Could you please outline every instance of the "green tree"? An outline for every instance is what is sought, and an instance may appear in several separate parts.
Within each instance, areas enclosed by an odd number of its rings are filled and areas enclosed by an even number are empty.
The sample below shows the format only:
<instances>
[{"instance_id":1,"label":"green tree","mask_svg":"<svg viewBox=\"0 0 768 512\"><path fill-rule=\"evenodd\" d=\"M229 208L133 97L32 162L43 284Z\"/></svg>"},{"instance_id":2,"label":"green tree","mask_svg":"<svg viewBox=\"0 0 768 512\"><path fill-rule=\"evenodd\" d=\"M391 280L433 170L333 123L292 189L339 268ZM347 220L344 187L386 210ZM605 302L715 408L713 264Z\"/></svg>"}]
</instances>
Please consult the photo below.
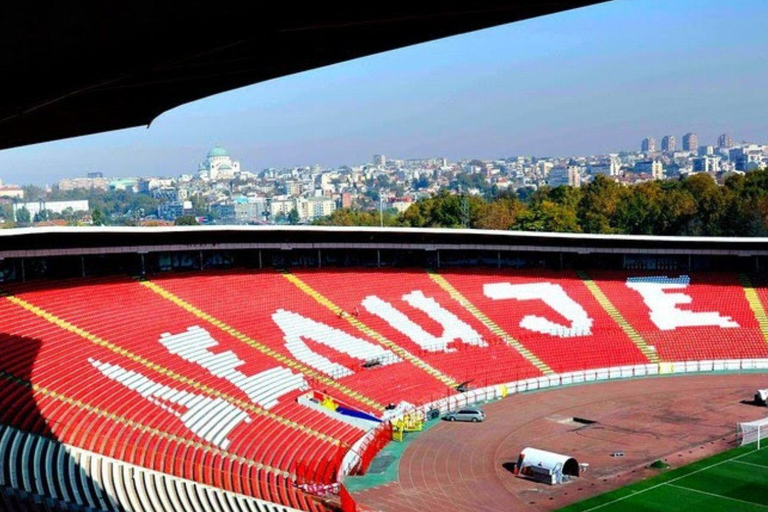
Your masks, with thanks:
<instances>
[{"instance_id":1,"label":"green tree","mask_svg":"<svg viewBox=\"0 0 768 512\"><path fill-rule=\"evenodd\" d=\"M568 207L549 200L543 200L534 207L530 208L522 213L513 226L514 230L533 231L558 232L580 232L581 230L575 210Z\"/></svg>"},{"instance_id":2,"label":"green tree","mask_svg":"<svg viewBox=\"0 0 768 512\"><path fill-rule=\"evenodd\" d=\"M15 215L17 223L23 225L29 225L31 221L31 215L28 209L24 206L17 210Z\"/></svg>"},{"instance_id":3,"label":"green tree","mask_svg":"<svg viewBox=\"0 0 768 512\"><path fill-rule=\"evenodd\" d=\"M489 202L484 202L478 206L477 218L472 227L483 229L490 229L507 230L512 228L516 223L519 217L525 214L527 209L524 204L514 198L505 197L501 197Z\"/></svg>"},{"instance_id":4,"label":"green tree","mask_svg":"<svg viewBox=\"0 0 768 512\"><path fill-rule=\"evenodd\" d=\"M615 214L620 200L625 192L620 184L603 175L598 175L584 188L578 208L579 223L583 232L608 234L618 232L615 226L616 222Z\"/></svg>"},{"instance_id":5,"label":"green tree","mask_svg":"<svg viewBox=\"0 0 768 512\"><path fill-rule=\"evenodd\" d=\"M701 236L718 236L722 234L721 224L725 203L723 193L712 176L706 173L698 173L688 178L682 183L683 189L688 191L696 203L696 214L689 226L690 234Z\"/></svg>"},{"instance_id":6,"label":"green tree","mask_svg":"<svg viewBox=\"0 0 768 512\"><path fill-rule=\"evenodd\" d=\"M96 226L101 226L106 224L106 217L101 209L97 206L91 210L92 224Z\"/></svg>"},{"instance_id":7,"label":"green tree","mask_svg":"<svg viewBox=\"0 0 768 512\"><path fill-rule=\"evenodd\" d=\"M46 191L41 187L34 185L23 185L22 188L24 192L24 197L28 201L35 201L46 198Z\"/></svg>"},{"instance_id":8,"label":"green tree","mask_svg":"<svg viewBox=\"0 0 768 512\"><path fill-rule=\"evenodd\" d=\"M174 225L179 226L190 226L199 225L197 218L193 215L184 215L177 217L174 221Z\"/></svg>"},{"instance_id":9,"label":"green tree","mask_svg":"<svg viewBox=\"0 0 768 512\"><path fill-rule=\"evenodd\" d=\"M287 220L289 224L294 225L298 224L300 217L298 212L296 208L292 208L288 214L287 216Z\"/></svg>"},{"instance_id":10,"label":"green tree","mask_svg":"<svg viewBox=\"0 0 768 512\"><path fill-rule=\"evenodd\" d=\"M654 234L659 228L661 211L660 211L662 191L659 181L652 181L639 184L628 189L620 199L615 211L615 225L618 232L628 234Z\"/></svg>"}]
</instances>

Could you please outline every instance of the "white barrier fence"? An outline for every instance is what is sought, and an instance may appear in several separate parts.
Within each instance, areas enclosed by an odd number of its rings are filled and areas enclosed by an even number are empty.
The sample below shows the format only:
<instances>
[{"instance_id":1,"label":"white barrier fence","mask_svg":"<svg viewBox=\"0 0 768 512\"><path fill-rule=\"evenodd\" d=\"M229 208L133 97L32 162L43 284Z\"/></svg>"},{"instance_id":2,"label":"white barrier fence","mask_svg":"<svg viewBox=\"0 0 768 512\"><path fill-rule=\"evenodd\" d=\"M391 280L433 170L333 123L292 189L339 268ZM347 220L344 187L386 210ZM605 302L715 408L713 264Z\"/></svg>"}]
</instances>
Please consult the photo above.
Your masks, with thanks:
<instances>
[{"instance_id":1,"label":"white barrier fence","mask_svg":"<svg viewBox=\"0 0 768 512\"><path fill-rule=\"evenodd\" d=\"M666 362L593 369L532 378L489 386L454 395L416 407L426 414L430 410L437 409L443 414L467 406L512 394L571 385L632 378L651 377L694 373L738 372L760 370L768 370L768 359L729 359L725 360L712 360L677 362ZM369 430L347 453L338 474L339 481L357 466L359 459L355 449L363 444L374 432Z\"/></svg>"}]
</instances>

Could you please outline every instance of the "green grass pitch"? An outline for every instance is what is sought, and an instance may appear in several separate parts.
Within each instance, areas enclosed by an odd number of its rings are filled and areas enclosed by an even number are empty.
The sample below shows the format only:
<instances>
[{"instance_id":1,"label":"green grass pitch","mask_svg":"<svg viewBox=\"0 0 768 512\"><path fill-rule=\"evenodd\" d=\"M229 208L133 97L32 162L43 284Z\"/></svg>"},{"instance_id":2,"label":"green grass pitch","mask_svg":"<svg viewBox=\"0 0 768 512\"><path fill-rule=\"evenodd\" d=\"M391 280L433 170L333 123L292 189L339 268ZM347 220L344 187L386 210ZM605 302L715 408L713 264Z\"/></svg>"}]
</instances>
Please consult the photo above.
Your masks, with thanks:
<instances>
[{"instance_id":1,"label":"green grass pitch","mask_svg":"<svg viewBox=\"0 0 768 512\"><path fill-rule=\"evenodd\" d=\"M558 512L586 512L597 511L604 512L627 511L693 511L698 512L721 511L768 511L768 448L755 449L755 445L748 445L697 462L586 500L564 508Z\"/></svg>"}]
</instances>

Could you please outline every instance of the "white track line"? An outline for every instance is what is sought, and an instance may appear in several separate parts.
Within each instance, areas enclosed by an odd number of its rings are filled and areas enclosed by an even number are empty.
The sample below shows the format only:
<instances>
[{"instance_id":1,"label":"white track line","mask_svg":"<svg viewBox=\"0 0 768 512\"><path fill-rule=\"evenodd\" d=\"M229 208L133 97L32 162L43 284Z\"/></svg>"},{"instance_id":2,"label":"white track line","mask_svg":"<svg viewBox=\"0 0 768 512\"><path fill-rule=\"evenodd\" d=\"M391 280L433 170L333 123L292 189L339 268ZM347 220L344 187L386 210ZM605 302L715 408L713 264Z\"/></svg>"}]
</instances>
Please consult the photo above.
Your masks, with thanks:
<instances>
[{"instance_id":1,"label":"white track line","mask_svg":"<svg viewBox=\"0 0 768 512\"><path fill-rule=\"evenodd\" d=\"M761 508L768 509L768 506L759 503L743 500L709 492L677 485L669 484L670 487L702 494L721 499L728 500L741 503L750 505Z\"/></svg>"},{"instance_id":2,"label":"white track line","mask_svg":"<svg viewBox=\"0 0 768 512\"><path fill-rule=\"evenodd\" d=\"M632 498L649 491L680 480L715 467L728 462L734 461L749 454L754 453L754 451L748 451L738 456L720 461L711 465L672 479L633 493L582 511L583 512L591 512L627 499Z\"/></svg>"}]
</instances>

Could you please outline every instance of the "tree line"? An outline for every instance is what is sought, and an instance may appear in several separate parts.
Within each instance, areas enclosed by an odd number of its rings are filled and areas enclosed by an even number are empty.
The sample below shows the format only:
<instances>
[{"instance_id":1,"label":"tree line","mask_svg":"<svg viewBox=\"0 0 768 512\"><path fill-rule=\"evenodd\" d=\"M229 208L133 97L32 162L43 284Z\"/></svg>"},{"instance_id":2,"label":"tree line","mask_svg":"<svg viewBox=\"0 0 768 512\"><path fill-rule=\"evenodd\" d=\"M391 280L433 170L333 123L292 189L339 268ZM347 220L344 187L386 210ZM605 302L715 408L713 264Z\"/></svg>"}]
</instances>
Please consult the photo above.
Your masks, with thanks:
<instances>
[{"instance_id":1,"label":"tree line","mask_svg":"<svg viewBox=\"0 0 768 512\"><path fill-rule=\"evenodd\" d=\"M350 209L338 209L330 216L314 223L324 225L355 226L377 226L381 223L393 227L437 227L584 233L687 236L768 236L768 169L730 176L720 186L710 174L696 174L679 180L652 181L626 186L600 174L583 187L542 187L537 190L521 189L515 192L502 192L491 197L458 195L445 191L416 202L403 213L388 209L381 219L378 211L365 211Z\"/></svg>"}]
</instances>

